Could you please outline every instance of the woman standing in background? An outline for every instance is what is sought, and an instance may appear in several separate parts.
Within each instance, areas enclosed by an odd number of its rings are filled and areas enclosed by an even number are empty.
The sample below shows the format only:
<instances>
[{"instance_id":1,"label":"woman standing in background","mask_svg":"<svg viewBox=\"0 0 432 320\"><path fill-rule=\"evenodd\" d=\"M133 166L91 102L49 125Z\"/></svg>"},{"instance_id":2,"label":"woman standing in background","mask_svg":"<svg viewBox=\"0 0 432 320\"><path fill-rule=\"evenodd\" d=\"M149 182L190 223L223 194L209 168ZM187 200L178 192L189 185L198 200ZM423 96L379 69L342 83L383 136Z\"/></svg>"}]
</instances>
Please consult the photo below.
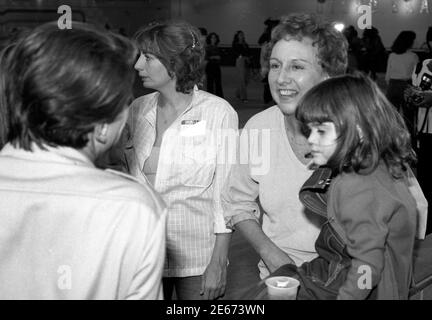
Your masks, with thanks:
<instances>
[{"instance_id":1,"label":"woman standing in background","mask_svg":"<svg viewBox=\"0 0 432 320\"><path fill-rule=\"evenodd\" d=\"M248 74L248 70L250 61L249 54L249 46L245 40L245 36L243 31L240 30L235 33L232 45L233 52L236 58L236 62L235 64L237 71L239 81L238 86L236 90L236 97L240 99L244 102L247 102L247 94Z\"/></svg>"},{"instance_id":2,"label":"woman standing in background","mask_svg":"<svg viewBox=\"0 0 432 320\"><path fill-rule=\"evenodd\" d=\"M410 133L413 134L414 126L415 112L414 108L404 108L404 92L411 82L411 76L419 60L418 55L410 50L413 46L416 36L415 32L411 31L402 31L395 40L391 48L392 52L389 56L387 64L385 79L388 85L386 95L388 99L398 111L402 113Z\"/></svg>"},{"instance_id":3,"label":"woman standing in background","mask_svg":"<svg viewBox=\"0 0 432 320\"><path fill-rule=\"evenodd\" d=\"M223 98L223 93L221 81L221 71L220 62L221 58L220 51L218 45L220 41L219 36L215 32L211 32L206 39L207 46L206 47L206 61L207 59L206 67L207 87L207 91L216 95Z\"/></svg>"}]
</instances>

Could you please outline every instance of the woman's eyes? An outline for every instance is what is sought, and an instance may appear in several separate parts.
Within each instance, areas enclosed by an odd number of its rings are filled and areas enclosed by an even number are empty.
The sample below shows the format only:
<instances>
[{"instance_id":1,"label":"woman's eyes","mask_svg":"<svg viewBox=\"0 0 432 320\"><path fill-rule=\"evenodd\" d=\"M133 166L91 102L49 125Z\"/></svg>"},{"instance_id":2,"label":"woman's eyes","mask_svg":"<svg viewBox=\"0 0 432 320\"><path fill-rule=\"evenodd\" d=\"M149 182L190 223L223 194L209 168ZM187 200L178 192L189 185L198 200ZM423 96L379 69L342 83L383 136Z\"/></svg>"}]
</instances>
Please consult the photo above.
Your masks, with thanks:
<instances>
[{"instance_id":1,"label":"woman's eyes","mask_svg":"<svg viewBox=\"0 0 432 320\"><path fill-rule=\"evenodd\" d=\"M292 68L294 70L303 70L304 68L304 66L300 65L293 65Z\"/></svg>"},{"instance_id":2,"label":"woman's eyes","mask_svg":"<svg viewBox=\"0 0 432 320\"><path fill-rule=\"evenodd\" d=\"M298 71L306 69L305 68L304 66L295 64L288 67L294 71ZM277 63L270 63L270 69L275 70L277 70L281 68L281 64Z\"/></svg>"}]
</instances>

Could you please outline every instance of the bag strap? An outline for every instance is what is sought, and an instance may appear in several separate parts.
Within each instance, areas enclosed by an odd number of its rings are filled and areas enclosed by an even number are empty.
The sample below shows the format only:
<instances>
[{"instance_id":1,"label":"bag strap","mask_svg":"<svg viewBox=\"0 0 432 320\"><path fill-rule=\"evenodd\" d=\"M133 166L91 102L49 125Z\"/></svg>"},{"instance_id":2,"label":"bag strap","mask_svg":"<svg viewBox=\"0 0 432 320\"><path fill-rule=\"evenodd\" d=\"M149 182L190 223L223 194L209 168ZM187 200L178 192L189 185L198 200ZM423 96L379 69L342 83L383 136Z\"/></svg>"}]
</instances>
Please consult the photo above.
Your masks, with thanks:
<instances>
[{"instance_id":1,"label":"bag strap","mask_svg":"<svg viewBox=\"0 0 432 320\"><path fill-rule=\"evenodd\" d=\"M327 191L329 186L331 182L332 173L331 169L324 167L320 167L314 171L310 178L304 183L300 190L299 194L299 198L303 205L314 213L327 218Z\"/></svg>"}]
</instances>

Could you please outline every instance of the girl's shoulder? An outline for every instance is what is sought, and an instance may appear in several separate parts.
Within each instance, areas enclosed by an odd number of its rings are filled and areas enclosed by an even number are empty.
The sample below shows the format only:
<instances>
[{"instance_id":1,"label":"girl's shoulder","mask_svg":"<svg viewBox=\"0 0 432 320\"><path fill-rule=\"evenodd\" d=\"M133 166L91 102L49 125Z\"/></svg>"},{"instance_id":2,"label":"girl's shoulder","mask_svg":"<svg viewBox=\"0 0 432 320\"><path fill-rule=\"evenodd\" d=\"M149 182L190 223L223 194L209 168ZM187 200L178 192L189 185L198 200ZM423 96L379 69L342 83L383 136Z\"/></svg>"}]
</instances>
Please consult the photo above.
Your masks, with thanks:
<instances>
[{"instance_id":1,"label":"girl's shoulder","mask_svg":"<svg viewBox=\"0 0 432 320\"><path fill-rule=\"evenodd\" d=\"M386 184L391 182L392 179L388 170L384 165L380 165L371 172L360 171L359 173L353 172L344 172L340 174L334 178L334 184L342 191L348 192L352 190L353 192L357 189L364 189L377 188L378 181L382 180L386 182Z\"/></svg>"},{"instance_id":2,"label":"girl's shoulder","mask_svg":"<svg viewBox=\"0 0 432 320\"><path fill-rule=\"evenodd\" d=\"M359 192L366 192L377 198L385 198L385 195L397 194L396 190L406 183L403 177L399 179L395 179L385 165L381 163L380 165L371 172L367 173L358 173L352 172L339 174L334 180L334 192L347 196L351 196L355 195Z\"/></svg>"}]
</instances>

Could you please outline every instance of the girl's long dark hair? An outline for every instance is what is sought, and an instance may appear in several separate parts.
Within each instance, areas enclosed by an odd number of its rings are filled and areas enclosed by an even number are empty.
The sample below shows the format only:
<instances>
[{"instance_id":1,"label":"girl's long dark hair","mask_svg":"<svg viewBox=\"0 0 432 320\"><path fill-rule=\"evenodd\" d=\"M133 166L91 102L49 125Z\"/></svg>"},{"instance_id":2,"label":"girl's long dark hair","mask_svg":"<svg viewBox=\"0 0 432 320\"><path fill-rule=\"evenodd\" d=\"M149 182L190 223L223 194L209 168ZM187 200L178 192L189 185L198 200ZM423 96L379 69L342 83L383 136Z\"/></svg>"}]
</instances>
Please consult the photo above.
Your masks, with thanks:
<instances>
[{"instance_id":1,"label":"girl's long dark hair","mask_svg":"<svg viewBox=\"0 0 432 320\"><path fill-rule=\"evenodd\" d=\"M334 122L338 135L338 145L333 155L328 162L328 166L336 173L344 172L371 173L382 160L394 178L400 178L408 167L416 158L411 146L411 138L403 119L374 82L365 76L359 75L346 75L325 80L308 91L302 99L296 111L296 117L303 124L311 123Z\"/></svg>"}]
</instances>

